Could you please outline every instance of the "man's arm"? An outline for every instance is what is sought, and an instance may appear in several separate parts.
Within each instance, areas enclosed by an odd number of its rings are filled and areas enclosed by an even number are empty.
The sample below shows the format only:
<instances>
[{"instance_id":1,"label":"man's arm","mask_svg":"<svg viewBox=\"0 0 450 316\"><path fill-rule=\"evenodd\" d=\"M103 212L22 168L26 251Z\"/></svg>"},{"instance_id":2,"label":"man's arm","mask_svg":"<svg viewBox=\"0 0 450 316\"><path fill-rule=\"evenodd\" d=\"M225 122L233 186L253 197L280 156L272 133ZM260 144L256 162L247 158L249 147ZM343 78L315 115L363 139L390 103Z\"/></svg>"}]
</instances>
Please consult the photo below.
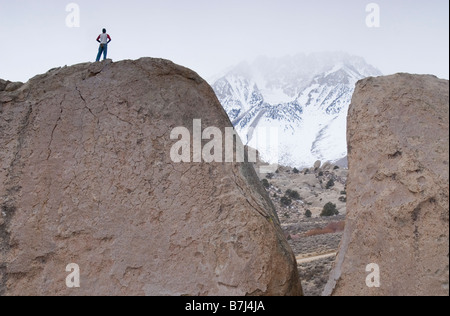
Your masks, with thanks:
<instances>
[{"instance_id":1,"label":"man's arm","mask_svg":"<svg viewBox=\"0 0 450 316\"><path fill-rule=\"evenodd\" d=\"M107 43L109 44L112 40L110 36L108 35L107 34L107 39L108 39Z\"/></svg>"},{"instance_id":2,"label":"man's arm","mask_svg":"<svg viewBox=\"0 0 450 316\"><path fill-rule=\"evenodd\" d=\"M101 43L100 42L100 34L97 39L97 42Z\"/></svg>"}]
</instances>

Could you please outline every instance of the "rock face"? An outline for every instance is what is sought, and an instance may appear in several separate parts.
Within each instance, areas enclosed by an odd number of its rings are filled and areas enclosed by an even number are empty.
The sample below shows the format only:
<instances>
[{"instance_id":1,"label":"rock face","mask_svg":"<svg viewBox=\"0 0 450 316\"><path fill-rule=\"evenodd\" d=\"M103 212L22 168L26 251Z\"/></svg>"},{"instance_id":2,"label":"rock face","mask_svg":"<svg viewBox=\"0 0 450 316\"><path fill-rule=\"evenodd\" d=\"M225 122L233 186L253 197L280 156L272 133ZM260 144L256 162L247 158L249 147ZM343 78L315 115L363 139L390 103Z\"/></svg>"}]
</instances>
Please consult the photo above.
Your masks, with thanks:
<instances>
[{"instance_id":1,"label":"rock face","mask_svg":"<svg viewBox=\"0 0 450 316\"><path fill-rule=\"evenodd\" d=\"M343 239L333 273L324 294L332 295L449 295L449 82L430 76L417 76L405 74L399 74L394 76L364 79L358 83L348 115L349 173L347 188L347 221ZM367 287L366 279L371 286L377 279L377 273L373 266L366 273L366 266L373 263L379 265L380 287Z\"/></svg>"},{"instance_id":2,"label":"rock face","mask_svg":"<svg viewBox=\"0 0 450 316\"><path fill-rule=\"evenodd\" d=\"M314 167L316 169L320 168L322 164L321 161L320 162L319 160L315 162Z\"/></svg>"},{"instance_id":3,"label":"rock face","mask_svg":"<svg viewBox=\"0 0 450 316\"><path fill-rule=\"evenodd\" d=\"M193 72L168 61L147 58L134 61L106 62L54 69L23 84L1 81L0 104L0 285L0 295L301 295L301 288L294 256L281 230L273 206L262 187L250 163L173 163L169 155L176 140L169 139L172 129L179 126L188 128L192 134L193 119L201 119L203 128L213 126L223 129L232 126L210 86ZM66 266L73 263L80 267L80 288L68 288Z\"/></svg>"}]
</instances>

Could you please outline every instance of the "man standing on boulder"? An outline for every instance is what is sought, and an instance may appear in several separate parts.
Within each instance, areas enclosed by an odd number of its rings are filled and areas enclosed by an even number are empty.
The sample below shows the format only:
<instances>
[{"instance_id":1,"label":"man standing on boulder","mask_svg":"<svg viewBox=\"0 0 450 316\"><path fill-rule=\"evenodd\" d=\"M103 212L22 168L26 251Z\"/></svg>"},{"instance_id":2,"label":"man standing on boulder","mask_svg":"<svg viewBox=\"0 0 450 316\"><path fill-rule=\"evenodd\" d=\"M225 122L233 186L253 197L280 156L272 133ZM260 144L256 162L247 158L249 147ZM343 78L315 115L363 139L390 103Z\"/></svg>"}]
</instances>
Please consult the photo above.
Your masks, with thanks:
<instances>
[{"instance_id":1,"label":"man standing on boulder","mask_svg":"<svg viewBox=\"0 0 450 316\"><path fill-rule=\"evenodd\" d=\"M101 34L98 36L97 40L100 44L100 45L98 53L96 60L98 63L99 59L100 61L101 55L103 52L104 61L107 57L107 51L108 45L111 41L111 37L106 33L106 29L103 29Z\"/></svg>"}]
</instances>

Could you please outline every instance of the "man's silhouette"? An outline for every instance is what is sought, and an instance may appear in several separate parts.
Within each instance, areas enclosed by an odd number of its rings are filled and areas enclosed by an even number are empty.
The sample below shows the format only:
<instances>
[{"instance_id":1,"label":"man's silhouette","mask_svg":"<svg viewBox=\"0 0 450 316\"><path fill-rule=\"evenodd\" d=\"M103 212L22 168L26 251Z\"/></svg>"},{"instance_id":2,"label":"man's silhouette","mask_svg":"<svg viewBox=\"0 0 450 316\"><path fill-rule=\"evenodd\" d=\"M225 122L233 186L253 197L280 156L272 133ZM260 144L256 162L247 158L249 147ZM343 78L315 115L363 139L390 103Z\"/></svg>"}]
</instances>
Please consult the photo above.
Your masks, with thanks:
<instances>
[{"instance_id":1,"label":"man's silhouette","mask_svg":"<svg viewBox=\"0 0 450 316\"><path fill-rule=\"evenodd\" d=\"M108 45L111 41L111 37L106 33L106 29L103 29L101 34L98 36L97 40L100 44L98 54L96 59L97 63L100 59L101 57L102 52L103 53L104 61L107 57L107 51Z\"/></svg>"}]
</instances>

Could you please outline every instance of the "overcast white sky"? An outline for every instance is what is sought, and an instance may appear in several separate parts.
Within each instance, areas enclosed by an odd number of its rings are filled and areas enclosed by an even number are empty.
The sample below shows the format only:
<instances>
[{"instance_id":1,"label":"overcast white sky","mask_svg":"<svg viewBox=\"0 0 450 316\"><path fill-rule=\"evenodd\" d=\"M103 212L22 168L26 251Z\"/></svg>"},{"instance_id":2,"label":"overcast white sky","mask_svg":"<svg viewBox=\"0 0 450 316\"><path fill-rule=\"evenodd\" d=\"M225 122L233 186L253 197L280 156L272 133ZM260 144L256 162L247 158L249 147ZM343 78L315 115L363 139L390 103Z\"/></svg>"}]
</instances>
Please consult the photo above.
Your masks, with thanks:
<instances>
[{"instance_id":1,"label":"overcast white sky","mask_svg":"<svg viewBox=\"0 0 450 316\"><path fill-rule=\"evenodd\" d=\"M449 0L227 0L73 0L0 0L0 78L15 81L26 81L31 77L55 67L95 60L98 46L95 40L104 26L114 41L109 45L109 57L116 61L124 59L135 59L146 56L166 58L193 69L206 78L244 60L251 60L258 56L279 57L303 52L342 51L361 56L385 74L404 72L433 74L445 79L449 79ZM381 8L381 28L368 28L366 24L366 4L376 2ZM72 2L80 7L80 28L70 28L66 26L66 5Z\"/></svg>"}]
</instances>

